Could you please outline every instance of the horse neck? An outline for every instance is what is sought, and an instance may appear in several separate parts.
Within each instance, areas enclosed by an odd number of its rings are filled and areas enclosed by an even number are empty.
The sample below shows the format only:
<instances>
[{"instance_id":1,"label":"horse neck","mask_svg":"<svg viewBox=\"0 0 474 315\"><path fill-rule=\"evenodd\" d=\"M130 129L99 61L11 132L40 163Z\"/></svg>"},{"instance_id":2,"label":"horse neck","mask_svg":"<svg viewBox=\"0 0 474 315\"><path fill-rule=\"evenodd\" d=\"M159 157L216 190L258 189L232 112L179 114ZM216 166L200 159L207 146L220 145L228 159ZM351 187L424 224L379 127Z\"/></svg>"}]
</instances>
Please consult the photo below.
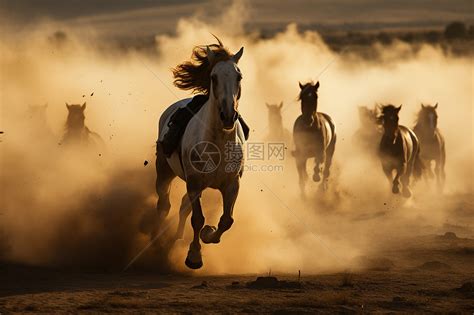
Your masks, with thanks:
<instances>
[{"instance_id":1,"label":"horse neck","mask_svg":"<svg viewBox=\"0 0 474 315\"><path fill-rule=\"evenodd\" d=\"M393 131L388 131L386 127L384 125L384 131L383 136L382 138L391 143L394 143L399 131L399 125L397 125L394 129Z\"/></svg>"},{"instance_id":2,"label":"horse neck","mask_svg":"<svg viewBox=\"0 0 474 315\"><path fill-rule=\"evenodd\" d=\"M312 111L311 115L306 117L307 118L313 117L312 118L314 122L314 123L319 124L319 119L317 113L317 109L318 105L316 100L315 103L316 104L304 104L302 100L301 107L303 117L305 112L304 108L307 107L313 107L314 105L314 111ZM310 109L313 110L313 108Z\"/></svg>"},{"instance_id":3,"label":"horse neck","mask_svg":"<svg viewBox=\"0 0 474 315\"><path fill-rule=\"evenodd\" d=\"M436 125L433 129L428 123L422 121L418 121L414 128L414 129L418 130L417 131L425 136L434 136L437 129Z\"/></svg>"},{"instance_id":4,"label":"horse neck","mask_svg":"<svg viewBox=\"0 0 474 315\"><path fill-rule=\"evenodd\" d=\"M73 126L67 125L66 128L66 134L73 137L82 136L83 134L88 132L88 128L84 125L86 124L83 124L79 126Z\"/></svg>"},{"instance_id":5,"label":"horse neck","mask_svg":"<svg viewBox=\"0 0 474 315\"><path fill-rule=\"evenodd\" d=\"M203 106L201 110L197 113L195 117L201 121L199 123L201 131L202 129L203 131L201 140L205 140L213 142L219 142L219 140L223 140L230 139L235 136L235 130L238 128L234 128L234 132L230 132L226 133L222 131L222 126L218 111L216 110L217 106L215 98L212 95L208 100Z\"/></svg>"}]
</instances>

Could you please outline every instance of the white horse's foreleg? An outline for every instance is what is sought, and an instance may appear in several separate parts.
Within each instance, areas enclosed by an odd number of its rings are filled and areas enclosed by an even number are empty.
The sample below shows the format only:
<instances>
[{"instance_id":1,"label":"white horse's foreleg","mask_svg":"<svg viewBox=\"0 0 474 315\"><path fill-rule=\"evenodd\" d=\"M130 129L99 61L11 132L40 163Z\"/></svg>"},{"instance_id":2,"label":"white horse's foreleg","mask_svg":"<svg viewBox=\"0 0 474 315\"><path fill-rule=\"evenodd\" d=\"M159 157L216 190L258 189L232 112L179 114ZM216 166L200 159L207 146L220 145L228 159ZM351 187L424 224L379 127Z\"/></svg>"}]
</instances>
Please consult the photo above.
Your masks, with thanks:
<instances>
[{"instance_id":1,"label":"white horse's foreleg","mask_svg":"<svg viewBox=\"0 0 474 315\"><path fill-rule=\"evenodd\" d=\"M185 194L182 198L181 204L179 212L179 221L177 230L175 238L176 240L181 239L183 238L185 225L187 217L188 217L191 212L192 208L191 207L191 203L188 194Z\"/></svg>"},{"instance_id":2,"label":"white horse's foreleg","mask_svg":"<svg viewBox=\"0 0 474 315\"><path fill-rule=\"evenodd\" d=\"M202 190L197 190L192 188L192 186L188 184L188 194L192 208L192 214L191 221L194 233L193 241L190 244L189 250L185 262L186 266L192 269L197 269L201 268L203 264L202 260L200 240L199 239L200 233L205 221L202 210L200 202L200 198Z\"/></svg>"},{"instance_id":3,"label":"white horse's foreleg","mask_svg":"<svg viewBox=\"0 0 474 315\"><path fill-rule=\"evenodd\" d=\"M229 229L232 225L234 221L233 216L233 210L236 199L238 195L240 183L239 177L236 177L235 181L226 187L221 192L223 199L223 214L220 219L217 230L215 227L207 225L203 228L200 235L201 239L204 243L219 243L221 237L223 233Z\"/></svg>"}]
</instances>

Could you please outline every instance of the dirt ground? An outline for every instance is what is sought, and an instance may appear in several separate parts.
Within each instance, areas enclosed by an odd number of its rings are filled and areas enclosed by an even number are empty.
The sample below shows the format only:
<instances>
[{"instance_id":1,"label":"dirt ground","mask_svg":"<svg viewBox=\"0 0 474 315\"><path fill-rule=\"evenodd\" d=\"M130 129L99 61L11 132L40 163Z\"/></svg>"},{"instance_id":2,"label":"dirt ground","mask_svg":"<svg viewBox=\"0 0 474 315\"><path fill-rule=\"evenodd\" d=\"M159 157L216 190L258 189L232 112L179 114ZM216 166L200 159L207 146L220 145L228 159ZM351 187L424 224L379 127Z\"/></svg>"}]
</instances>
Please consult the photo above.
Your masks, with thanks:
<instances>
[{"instance_id":1,"label":"dirt ground","mask_svg":"<svg viewBox=\"0 0 474 315\"><path fill-rule=\"evenodd\" d=\"M0 313L108 313L252 313L293 314L322 312L327 313L344 313L375 312L386 313L401 312L441 312L474 313L474 239L460 238L454 232L441 235L430 235L418 236L405 243L394 244L377 257L360 257L366 268L337 274L307 275L274 275L280 280L292 281L266 287L248 287L248 283L255 280L258 275L196 276L133 271L123 273L83 272L4 264L0 266Z\"/></svg>"}]
</instances>

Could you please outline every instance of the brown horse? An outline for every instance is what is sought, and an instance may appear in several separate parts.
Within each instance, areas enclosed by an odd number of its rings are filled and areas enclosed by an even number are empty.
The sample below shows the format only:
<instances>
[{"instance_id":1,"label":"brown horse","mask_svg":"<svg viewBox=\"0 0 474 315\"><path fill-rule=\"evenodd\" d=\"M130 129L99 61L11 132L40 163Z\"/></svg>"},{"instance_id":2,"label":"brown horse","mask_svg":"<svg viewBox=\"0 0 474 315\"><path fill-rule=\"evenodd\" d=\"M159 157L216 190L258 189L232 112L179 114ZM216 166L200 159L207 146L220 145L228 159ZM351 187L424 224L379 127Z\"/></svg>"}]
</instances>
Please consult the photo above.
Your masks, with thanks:
<instances>
[{"instance_id":1,"label":"brown horse","mask_svg":"<svg viewBox=\"0 0 474 315\"><path fill-rule=\"evenodd\" d=\"M419 111L417 120L414 131L420 141L421 147L421 158L427 167L431 178L433 174L431 167L431 162L435 161L434 171L436 175L437 183L439 191L442 191L445 180L445 164L446 158L445 145L445 141L441 133L437 127L438 116L436 110L438 105L437 102L435 106L425 105L421 104L421 110Z\"/></svg>"},{"instance_id":2,"label":"brown horse","mask_svg":"<svg viewBox=\"0 0 474 315\"><path fill-rule=\"evenodd\" d=\"M419 141L414 132L408 128L399 124L399 112L402 106L396 107L392 105L387 105L382 107L382 114L380 118L383 124L384 132L380 143L379 152L383 170L392 185L392 192L397 195L400 191L400 179L402 184L402 195L407 198L411 196L411 191L409 187L410 183L410 177L413 173L416 179L420 177L423 169L423 165L420 156L420 146ZM397 172L393 179L393 171Z\"/></svg>"},{"instance_id":3,"label":"brown horse","mask_svg":"<svg viewBox=\"0 0 474 315\"><path fill-rule=\"evenodd\" d=\"M324 164L322 189L327 190L327 183L330 172L330 168L335 149L336 139L335 125L329 115L323 113L317 112L318 98L317 91L320 85L318 81L315 85L311 82L303 85L299 82L300 90L299 98L301 101L301 108L302 114L295 120L293 131L293 135L295 146L295 150L293 154L295 158L299 177L299 183L302 195L305 196L305 183L308 177L306 167L307 159L314 158L315 162L313 180L318 183L321 179L320 175L321 169L321 165Z\"/></svg>"}]
</instances>

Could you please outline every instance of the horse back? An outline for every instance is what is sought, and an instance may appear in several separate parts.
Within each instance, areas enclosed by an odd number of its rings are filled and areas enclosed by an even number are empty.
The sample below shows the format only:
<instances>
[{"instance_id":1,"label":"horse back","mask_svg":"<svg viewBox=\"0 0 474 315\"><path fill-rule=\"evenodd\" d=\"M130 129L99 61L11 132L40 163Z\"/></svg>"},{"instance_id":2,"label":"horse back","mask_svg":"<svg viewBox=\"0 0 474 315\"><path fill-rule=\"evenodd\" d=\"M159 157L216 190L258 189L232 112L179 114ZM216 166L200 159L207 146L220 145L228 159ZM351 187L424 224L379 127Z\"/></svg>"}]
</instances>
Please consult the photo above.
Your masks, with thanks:
<instances>
[{"instance_id":1,"label":"horse back","mask_svg":"<svg viewBox=\"0 0 474 315\"><path fill-rule=\"evenodd\" d=\"M162 114L160 117L158 125L158 141L162 140L163 137L169 129L168 124L173 114L180 108L187 106L187 104L193 99L191 98L187 98L174 103L167 108Z\"/></svg>"}]
</instances>

